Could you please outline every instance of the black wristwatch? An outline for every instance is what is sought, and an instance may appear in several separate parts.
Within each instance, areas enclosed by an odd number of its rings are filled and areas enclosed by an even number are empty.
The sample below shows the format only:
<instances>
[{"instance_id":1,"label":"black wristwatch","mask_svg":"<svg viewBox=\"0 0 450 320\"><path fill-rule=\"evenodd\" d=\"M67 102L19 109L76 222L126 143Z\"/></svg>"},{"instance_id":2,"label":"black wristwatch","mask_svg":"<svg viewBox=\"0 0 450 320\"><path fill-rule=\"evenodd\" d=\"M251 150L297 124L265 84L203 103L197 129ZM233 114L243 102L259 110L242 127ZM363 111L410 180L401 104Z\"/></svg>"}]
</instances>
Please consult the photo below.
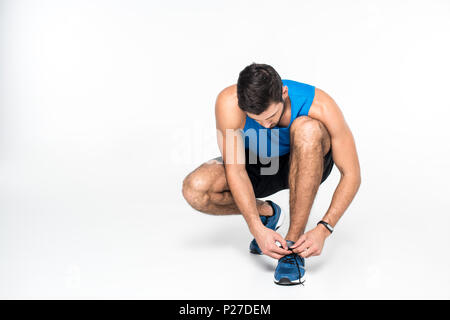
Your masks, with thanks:
<instances>
[{"instance_id":1,"label":"black wristwatch","mask_svg":"<svg viewBox=\"0 0 450 320\"><path fill-rule=\"evenodd\" d=\"M329 233L332 233L334 229L331 225L326 222L322 220L318 222L317 225L321 224L325 226L328 230L329 231L331 232Z\"/></svg>"}]
</instances>

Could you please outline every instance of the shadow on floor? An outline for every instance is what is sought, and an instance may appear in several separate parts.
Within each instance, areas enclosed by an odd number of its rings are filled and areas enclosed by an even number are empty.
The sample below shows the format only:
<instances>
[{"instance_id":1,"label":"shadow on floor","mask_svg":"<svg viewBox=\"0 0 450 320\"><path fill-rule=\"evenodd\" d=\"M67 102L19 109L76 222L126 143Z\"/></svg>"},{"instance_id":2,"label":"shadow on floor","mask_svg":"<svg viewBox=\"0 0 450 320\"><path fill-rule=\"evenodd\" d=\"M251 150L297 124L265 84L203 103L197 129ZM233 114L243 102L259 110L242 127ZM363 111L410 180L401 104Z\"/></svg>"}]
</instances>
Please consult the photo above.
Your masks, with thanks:
<instances>
[{"instance_id":1,"label":"shadow on floor","mask_svg":"<svg viewBox=\"0 0 450 320\"><path fill-rule=\"evenodd\" d=\"M238 225L243 221L231 221L232 217L222 217L223 221L218 225L217 223L211 223L210 228L205 230L189 233L184 240L184 245L197 250L207 249L208 250L223 250L231 248L239 253L243 259L246 259L254 265L261 268L265 271L274 272L277 262L277 261L267 256L252 254L249 251L249 245L253 237L249 232L245 225Z\"/></svg>"}]
</instances>

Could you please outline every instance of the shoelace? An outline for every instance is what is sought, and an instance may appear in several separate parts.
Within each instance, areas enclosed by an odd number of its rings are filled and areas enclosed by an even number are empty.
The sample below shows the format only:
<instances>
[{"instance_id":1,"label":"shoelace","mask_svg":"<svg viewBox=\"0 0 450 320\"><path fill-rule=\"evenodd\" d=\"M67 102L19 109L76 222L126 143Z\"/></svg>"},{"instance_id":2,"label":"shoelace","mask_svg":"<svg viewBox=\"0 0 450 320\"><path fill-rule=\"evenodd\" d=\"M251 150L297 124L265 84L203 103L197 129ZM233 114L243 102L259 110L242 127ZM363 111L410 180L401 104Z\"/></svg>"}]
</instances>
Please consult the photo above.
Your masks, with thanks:
<instances>
[{"instance_id":1,"label":"shoelace","mask_svg":"<svg viewBox=\"0 0 450 320\"><path fill-rule=\"evenodd\" d=\"M297 261L297 255L296 253L292 253L281 258L282 262L283 262L294 265L294 263L297 267L299 274L299 283L302 285L304 285L305 280L303 281L300 280L301 276L301 268ZM291 251L293 250L288 249Z\"/></svg>"}]
</instances>

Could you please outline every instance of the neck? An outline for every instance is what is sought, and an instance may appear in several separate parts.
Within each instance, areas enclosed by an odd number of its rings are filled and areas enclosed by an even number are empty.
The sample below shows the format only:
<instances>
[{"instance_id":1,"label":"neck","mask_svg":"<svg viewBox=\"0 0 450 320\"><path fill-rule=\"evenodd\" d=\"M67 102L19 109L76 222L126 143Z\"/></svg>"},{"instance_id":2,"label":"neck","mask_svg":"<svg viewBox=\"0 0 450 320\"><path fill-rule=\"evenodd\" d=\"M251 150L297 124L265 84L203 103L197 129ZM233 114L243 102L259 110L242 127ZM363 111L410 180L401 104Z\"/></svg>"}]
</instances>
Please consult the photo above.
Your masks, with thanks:
<instances>
[{"instance_id":1,"label":"neck","mask_svg":"<svg viewBox=\"0 0 450 320\"><path fill-rule=\"evenodd\" d=\"M278 126L281 127L288 127L290 123L291 115L291 102L289 96L285 99L285 104L284 108L283 113L279 122Z\"/></svg>"}]
</instances>

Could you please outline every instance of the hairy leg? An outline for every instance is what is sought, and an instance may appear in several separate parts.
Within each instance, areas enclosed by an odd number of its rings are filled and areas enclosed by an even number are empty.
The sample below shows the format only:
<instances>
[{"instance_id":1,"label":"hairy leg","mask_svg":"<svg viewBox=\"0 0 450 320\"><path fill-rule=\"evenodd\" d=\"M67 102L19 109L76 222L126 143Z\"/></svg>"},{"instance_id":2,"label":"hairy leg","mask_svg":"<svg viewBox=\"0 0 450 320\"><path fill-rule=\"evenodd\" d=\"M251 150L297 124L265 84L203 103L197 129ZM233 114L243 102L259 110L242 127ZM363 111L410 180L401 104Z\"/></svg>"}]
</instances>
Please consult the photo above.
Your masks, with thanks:
<instances>
[{"instance_id":1,"label":"hairy leg","mask_svg":"<svg viewBox=\"0 0 450 320\"><path fill-rule=\"evenodd\" d=\"M183 179L182 193L187 202L195 209L204 213L216 215L222 215L241 214L241 213L234 201L226 180L225 169L223 163L216 158L206 162L201 165ZM260 215L270 216L274 213L269 203L256 199L257 208Z\"/></svg>"},{"instance_id":2,"label":"hairy leg","mask_svg":"<svg viewBox=\"0 0 450 320\"><path fill-rule=\"evenodd\" d=\"M304 233L307 221L317 192L320 184L324 168L323 167L324 156L330 150L331 144L331 139L327 130L323 124L319 121L306 116L303 116L296 119L292 124L290 130L291 149L289 174L290 204L290 224L286 239L295 242Z\"/></svg>"}]
</instances>

